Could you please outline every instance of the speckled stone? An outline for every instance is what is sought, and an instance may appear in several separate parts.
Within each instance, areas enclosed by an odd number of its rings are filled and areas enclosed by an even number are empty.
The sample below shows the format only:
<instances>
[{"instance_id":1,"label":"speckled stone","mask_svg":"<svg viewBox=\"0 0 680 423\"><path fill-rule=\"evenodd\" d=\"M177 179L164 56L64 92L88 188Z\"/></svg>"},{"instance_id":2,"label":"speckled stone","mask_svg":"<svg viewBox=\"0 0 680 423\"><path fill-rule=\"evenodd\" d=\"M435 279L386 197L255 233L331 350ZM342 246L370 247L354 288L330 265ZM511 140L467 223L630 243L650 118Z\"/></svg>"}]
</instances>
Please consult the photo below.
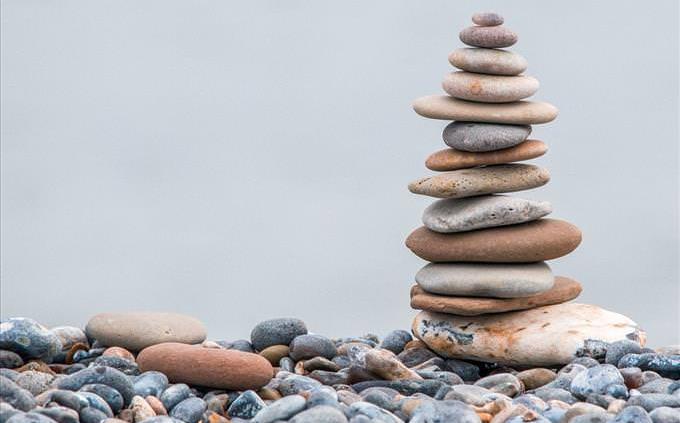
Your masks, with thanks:
<instances>
[{"instance_id":1,"label":"speckled stone","mask_svg":"<svg viewBox=\"0 0 680 423\"><path fill-rule=\"evenodd\" d=\"M406 246L422 259L433 262L479 262L502 263L527 263L550 260L566 255L575 249L581 243L581 232L576 226L564 221L545 218L526 223L459 233L443 234L432 231L424 227L418 228L410 234L406 241Z\"/></svg>"},{"instance_id":2,"label":"speckled stone","mask_svg":"<svg viewBox=\"0 0 680 423\"><path fill-rule=\"evenodd\" d=\"M18 354L25 359L39 359L48 362L61 351L62 347L60 340L56 335L34 320L29 318L18 317L5 320L0 323L0 349L12 351Z\"/></svg>"},{"instance_id":3,"label":"speckled stone","mask_svg":"<svg viewBox=\"0 0 680 423\"><path fill-rule=\"evenodd\" d=\"M504 103L515 102L531 96L537 92L540 85L537 79L527 75L506 76L488 75L462 71L458 71L447 74L442 83L443 90L455 98L477 102L490 103Z\"/></svg>"},{"instance_id":4,"label":"speckled stone","mask_svg":"<svg viewBox=\"0 0 680 423\"><path fill-rule=\"evenodd\" d=\"M496 26L504 24L504 18L500 15L494 12L479 12L472 15L472 22L477 25L482 26Z\"/></svg>"},{"instance_id":5,"label":"speckled stone","mask_svg":"<svg viewBox=\"0 0 680 423\"><path fill-rule=\"evenodd\" d=\"M498 195L488 195L468 198L438 200L425 209L422 219L424 224L427 228L436 232L445 233L462 232L479 229L516 224L532 221L548 215L553 210L550 202L524 199L517 197Z\"/></svg>"},{"instance_id":6,"label":"speckled stone","mask_svg":"<svg viewBox=\"0 0 680 423\"><path fill-rule=\"evenodd\" d=\"M626 317L591 305L565 303L520 311L479 316L467 317L424 312L420 312L414 320L412 327L414 335L426 343L432 350L445 357L471 359L513 366L546 366L558 364L566 364L598 344L608 343L623 339L632 339L644 344L646 336L633 321Z\"/></svg>"},{"instance_id":7,"label":"speckled stone","mask_svg":"<svg viewBox=\"0 0 680 423\"><path fill-rule=\"evenodd\" d=\"M60 379L55 382L57 388L69 390L77 390L86 385L91 384L103 384L117 390L123 397L125 406L129 404L134 394L133 384L125 374L118 370L110 367L100 366L92 366Z\"/></svg>"},{"instance_id":8,"label":"speckled stone","mask_svg":"<svg viewBox=\"0 0 680 423\"><path fill-rule=\"evenodd\" d=\"M119 346L132 351L139 351L149 346L167 342L176 342L190 344L198 344L206 339L206 330L202 322L192 317L175 313L147 312L129 312L127 313L103 313L96 315L89 320L85 332L91 337L108 346Z\"/></svg>"},{"instance_id":9,"label":"speckled stone","mask_svg":"<svg viewBox=\"0 0 680 423\"><path fill-rule=\"evenodd\" d=\"M479 166L503 164L528 160L544 155L548 149L546 144L541 141L529 139L513 147L500 150L479 153L475 152L467 152L449 148L435 152L427 158L425 164L428 169L435 171L449 171L470 168Z\"/></svg>"},{"instance_id":10,"label":"speckled stone","mask_svg":"<svg viewBox=\"0 0 680 423\"><path fill-rule=\"evenodd\" d=\"M415 279L419 286L427 292L442 295L479 297L514 298L528 297L548 290L553 287L554 277L550 267L544 262L522 264L490 263L429 263L417 272Z\"/></svg>"},{"instance_id":11,"label":"speckled stone","mask_svg":"<svg viewBox=\"0 0 680 423\"><path fill-rule=\"evenodd\" d=\"M520 55L514 52L502 50L479 48L461 48L453 51L448 58L449 62L455 67L465 71L483 74L511 76L517 75L525 71L528 65L527 60Z\"/></svg>"},{"instance_id":12,"label":"speckled stone","mask_svg":"<svg viewBox=\"0 0 680 423\"><path fill-rule=\"evenodd\" d=\"M458 36L463 43L473 47L492 48L503 48L512 46L517 42L518 38L517 34L505 27L501 26L474 26L463 29Z\"/></svg>"},{"instance_id":13,"label":"speckled stone","mask_svg":"<svg viewBox=\"0 0 680 423\"><path fill-rule=\"evenodd\" d=\"M558 111L556 107L548 103L543 102L521 101L510 103L480 103L457 99L450 96L432 95L416 99L413 104L414 111L422 116L434 119L483 122L494 123L519 124L529 125L547 123L557 118Z\"/></svg>"},{"instance_id":14,"label":"speckled stone","mask_svg":"<svg viewBox=\"0 0 680 423\"><path fill-rule=\"evenodd\" d=\"M290 344L290 350L289 354L292 359L296 361L307 359L319 356L324 358L331 359L338 353L334 343L329 339L321 335L316 335L308 334L297 336Z\"/></svg>"},{"instance_id":15,"label":"speckled stone","mask_svg":"<svg viewBox=\"0 0 680 423\"><path fill-rule=\"evenodd\" d=\"M302 320L295 318L278 318L264 321L257 324L253 329L251 333L251 342L253 346L257 351L261 351L268 347L275 345L289 345L294 338L298 336L307 334L307 328L305 324Z\"/></svg>"},{"instance_id":16,"label":"speckled stone","mask_svg":"<svg viewBox=\"0 0 680 423\"><path fill-rule=\"evenodd\" d=\"M521 191L539 187L546 184L550 179L549 173L546 169L527 164L506 164L479 168L465 169L442 173L416 180L409 184L408 189L415 194L425 195L437 198L462 198L488 194Z\"/></svg>"},{"instance_id":17,"label":"speckled stone","mask_svg":"<svg viewBox=\"0 0 680 423\"><path fill-rule=\"evenodd\" d=\"M499 150L515 146L525 141L528 136L531 132L531 126L527 125L514 125L456 121L449 124L444 130L442 136L445 143L449 146L460 151L475 152L485 152Z\"/></svg>"}]
</instances>

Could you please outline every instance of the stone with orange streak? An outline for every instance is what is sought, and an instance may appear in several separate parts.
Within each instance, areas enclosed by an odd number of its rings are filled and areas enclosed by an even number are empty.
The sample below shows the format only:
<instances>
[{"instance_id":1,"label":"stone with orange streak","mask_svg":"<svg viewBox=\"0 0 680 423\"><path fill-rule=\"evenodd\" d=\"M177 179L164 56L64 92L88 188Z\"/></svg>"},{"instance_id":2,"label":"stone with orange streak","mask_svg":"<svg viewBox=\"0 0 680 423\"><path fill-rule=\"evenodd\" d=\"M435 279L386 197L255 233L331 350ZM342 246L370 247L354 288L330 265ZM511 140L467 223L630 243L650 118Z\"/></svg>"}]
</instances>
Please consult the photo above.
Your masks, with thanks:
<instances>
[{"instance_id":1,"label":"stone with orange streak","mask_svg":"<svg viewBox=\"0 0 680 423\"><path fill-rule=\"evenodd\" d=\"M446 75L442 83L442 86L445 92L454 97L464 100L488 103L504 103L515 102L531 96L537 92L539 88L539 81L533 77L524 75L508 76L487 75L462 71L457 71Z\"/></svg>"},{"instance_id":2,"label":"stone with orange streak","mask_svg":"<svg viewBox=\"0 0 680 423\"><path fill-rule=\"evenodd\" d=\"M524 142L513 147L507 148L500 150L485 152L469 152L457 150L453 148L449 148L438 151L430 155L426 160L425 164L428 169L435 171L450 171L475 167L518 162L528 160L539 157L545 154L548 149L546 144L542 141L529 139Z\"/></svg>"},{"instance_id":3,"label":"stone with orange streak","mask_svg":"<svg viewBox=\"0 0 680 423\"><path fill-rule=\"evenodd\" d=\"M366 370L387 380L422 380L423 378L414 371L405 366L396 356L394 353L388 350L376 348L369 351L365 355Z\"/></svg>"},{"instance_id":4,"label":"stone with orange streak","mask_svg":"<svg viewBox=\"0 0 680 423\"><path fill-rule=\"evenodd\" d=\"M633 340L643 346L647 336L634 321L622 315L591 305L572 303L564 303L520 311L468 317L425 312L420 312L413 321L412 330L415 336L427 344L429 348L444 357L492 362L512 366L546 366L566 364L578 357L600 348L603 344L625 339Z\"/></svg>"}]
</instances>

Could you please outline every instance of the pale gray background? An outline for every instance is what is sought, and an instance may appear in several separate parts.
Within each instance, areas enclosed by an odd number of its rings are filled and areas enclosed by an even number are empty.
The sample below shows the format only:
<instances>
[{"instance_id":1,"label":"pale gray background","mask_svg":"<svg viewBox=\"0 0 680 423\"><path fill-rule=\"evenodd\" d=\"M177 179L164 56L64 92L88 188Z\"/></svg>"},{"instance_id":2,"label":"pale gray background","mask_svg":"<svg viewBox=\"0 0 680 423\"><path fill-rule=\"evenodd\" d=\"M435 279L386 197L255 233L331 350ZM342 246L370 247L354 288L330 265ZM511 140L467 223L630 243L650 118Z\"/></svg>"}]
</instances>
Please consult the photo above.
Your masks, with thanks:
<instances>
[{"instance_id":1,"label":"pale gray background","mask_svg":"<svg viewBox=\"0 0 680 423\"><path fill-rule=\"evenodd\" d=\"M582 246L569 257L552 262L555 271L584 283L582 299L628 315L648 330L651 345L678 343L678 1L662 1L362 1L71 1L3 0L2 11L2 316L31 315L48 325L85 323L90 315L105 310L138 309L176 310L204 319L213 338L246 337L256 321L279 316L300 316L313 331L339 337L408 327L414 313L407 302L414 274L423 263L402 245L431 200L408 193L406 183L428 173L423 163L429 153L444 147L439 134L445 123L420 118L409 107L415 97L440 92L440 81L449 68L447 54L461 45L456 36L476 10L497 10L521 37L514 49L530 60L528 73L542 81L537 98L555 103L562 113L553 124L534 127L534 137L547 141L551 152L537 162L551 169L552 183L525 196L552 201L557 216L577 224L585 234Z\"/></svg>"}]
</instances>

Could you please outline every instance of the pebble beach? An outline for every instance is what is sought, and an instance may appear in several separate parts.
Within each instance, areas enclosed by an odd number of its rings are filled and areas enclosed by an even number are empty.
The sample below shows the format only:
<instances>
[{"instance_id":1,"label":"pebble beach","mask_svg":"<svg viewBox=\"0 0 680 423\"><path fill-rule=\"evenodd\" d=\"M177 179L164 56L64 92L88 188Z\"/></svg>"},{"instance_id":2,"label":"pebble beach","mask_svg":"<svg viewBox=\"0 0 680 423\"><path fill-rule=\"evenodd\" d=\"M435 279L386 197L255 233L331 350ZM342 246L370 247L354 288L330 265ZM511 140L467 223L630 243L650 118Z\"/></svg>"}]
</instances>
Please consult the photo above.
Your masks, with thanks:
<instances>
[{"instance_id":1,"label":"pebble beach","mask_svg":"<svg viewBox=\"0 0 680 423\"><path fill-rule=\"evenodd\" d=\"M539 91L539 79L524 74L529 61L508 49L520 39L497 13L478 13L458 37L466 47L454 50L447 59L458 70L445 75L442 85L445 95L422 96L413 103L414 111L425 118L447 121L442 136L447 148L429 155L424 165L436 174L414 180L407 188L414 194L432 197L434 202L423 211L422 222L405 240L406 247L427 263L414 275L410 293L410 306L417 311L412 321L387 333L325 334L314 332L314 323L291 317L266 316L251 329L249 339L214 339L200 318L167 311L104 312L90 317L85 327L68 326L47 327L27 315L7 318L0 323L0 423L269 423L282 422L305 423L524 423L680 423L680 345L648 347L646 332L627 316L593 305L573 302L585 288L573 277L554 275L549 262L572 253L583 241L579 227L565 220L548 217L554 210L552 203L506 195L543 186L552 178L547 169L523 162L545 155L548 143L530 138L535 126L552 122L559 112L551 103L525 100Z\"/></svg>"}]
</instances>

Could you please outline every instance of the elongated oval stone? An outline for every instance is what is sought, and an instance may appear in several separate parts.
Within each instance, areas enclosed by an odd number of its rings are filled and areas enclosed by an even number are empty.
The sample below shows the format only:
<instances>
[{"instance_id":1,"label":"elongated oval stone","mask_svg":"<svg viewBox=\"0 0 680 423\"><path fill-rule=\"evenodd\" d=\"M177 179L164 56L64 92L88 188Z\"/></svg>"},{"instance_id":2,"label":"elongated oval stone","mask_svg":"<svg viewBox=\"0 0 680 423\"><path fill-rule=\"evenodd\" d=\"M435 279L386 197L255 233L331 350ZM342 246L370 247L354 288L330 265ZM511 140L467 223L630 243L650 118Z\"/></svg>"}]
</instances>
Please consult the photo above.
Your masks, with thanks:
<instances>
[{"instance_id":1,"label":"elongated oval stone","mask_svg":"<svg viewBox=\"0 0 680 423\"><path fill-rule=\"evenodd\" d=\"M646 335L634 321L622 315L591 305L572 303L564 303L520 311L468 317L434 313L422 311L413 320L412 330L415 336L427 344L429 348L444 357L492 362L512 366L546 366L566 364L607 343L628 339L645 345Z\"/></svg>"},{"instance_id":2,"label":"elongated oval stone","mask_svg":"<svg viewBox=\"0 0 680 423\"><path fill-rule=\"evenodd\" d=\"M545 218L526 223L459 233L443 234L421 227L412 232L406 240L406 246L422 259L433 262L479 262L502 263L528 263L555 259L573 251L581 243L581 232L576 226L564 221Z\"/></svg>"},{"instance_id":3,"label":"elongated oval stone","mask_svg":"<svg viewBox=\"0 0 680 423\"><path fill-rule=\"evenodd\" d=\"M547 170L533 165L523 164L508 164L479 168L457 170L419 179L409 184L408 188L413 193L439 198L462 198L487 194L520 191L538 187L547 183L551 179Z\"/></svg>"},{"instance_id":4,"label":"elongated oval stone","mask_svg":"<svg viewBox=\"0 0 680 423\"><path fill-rule=\"evenodd\" d=\"M469 168L486 165L492 165L509 163L528 160L544 155L548 149L547 145L542 141L530 139L515 146L506 149L487 152L466 152L450 148L438 151L430 155L426 160L425 164L428 169L435 171L449 171Z\"/></svg>"},{"instance_id":5,"label":"elongated oval stone","mask_svg":"<svg viewBox=\"0 0 680 423\"><path fill-rule=\"evenodd\" d=\"M446 126L443 132L443 139L446 144L451 147L461 151L474 152L485 152L504 149L515 146L525 141L528 136L531 132L531 126L527 125L492 124L487 123L455 121Z\"/></svg>"},{"instance_id":6,"label":"elongated oval stone","mask_svg":"<svg viewBox=\"0 0 680 423\"><path fill-rule=\"evenodd\" d=\"M270 363L260 355L233 350L206 348L200 346L177 343L163 343L146 348L140 352L137 358L137 362L143 372L154 370L165 374L172 383L183 383L208 387L219 389L236 390L258 389L267 384L273 376L273 369Z\"/></svg>"},{"instance_id":7,"label":"elongated oval stone","mask_svg":"<svg viewBox=\"0 0 680 423\"><path fill-rule=\"evenodd\" d=\"M459 37L462 42L472 47L493 48L503 48L511 46L517 42L518 38L517 34L505 27L501 26L472 26L464 29L460 32Z\"/></svg>"},{"instance_id":8,"label":"elongated oval stone","mask_svg":"<svg viewBox=\"0 0 680 423\"><path fill-rule=\"evenodd\" d=\"M442 86L445 92L454 97L465 100L488 103L502 103L515 102L531 96L537 92L540 84L535 78L526 75L508 76L487 75L461 71L449 73L443 80Z\"/></svg>"},{"instance_id":9,"label":"elongated oval stone","mask_svg":"<svg viewBox=\"0 0 680 423\"><path fill-rule=\"evenodd\" d=\"M201 343L206 337L206 330L202 322L193 317L175 313L153 312L122 312L120 313L101 313L94 316L90 319L86 327L86 332L88 336L97 340L107 346L119 346L134 351L138 351L149 346L166 342L177 342L191 344Z\"/></svg>"},{"instance_id":10,"label":"elongated oval stone","mask_svg":"<svg viewBox=\"0 0 680 423\"><path fill-rule=\"evenodd\" d=\"M414 100L413 109L422 116L434 119L515 124L529 124L527 125L546 123L555 119L558 113L557 108L549 103L524 101L494 104L490 103L480 103L457 99L450 96L431 95Z\"/></svg>"},{"instance_id":11,"label":"elongated oval stone","mask_svg":"<svg viewBox=\"0 0 680 423\"><path fill-rule=\"evenodd\" d=\"M466 71L484 74L513 76L518 75L526 70L528 64L526 59L522 56L514 52L503 50L479 48L463 48L454 50L448 57L450 63L457 68Z\"/></svg>"},{"instance_id":12,"label":"elongated oval stone","mask_svg":"<svg viewBox=\"0 0 680 423\"><path fill-rule=\"evenodd\" d=\"M465 316L475 316L484 314L497 313L527 309L566 302L578 297L582 290L581 284L566 277L557 276L551 289L528 297L512 298L470 297L432 294L424 290L418 285L414 285L411 290L411 307L420 310Z\"/></svg>"},{"instance_id":13,"label":"elongated oval stone","mask_svg":"<svg viewBox=\"0 0 680 423\"><path fill-rule=\"evenodd\" d=\"M438 200L425 209L422 220L425 226L432 231L443 233L461 232L485 228L509 225L526 222L538 219L551 213L552 207L548 201L538 201L509 196L493 195L467 198Z\"/></svg>"},{"instance_id":14,"label":"elongated oval stone","mask_svg":"<svg viewBox=\"0 0 680 423\"><path fill-rule=\"evenodd\" d=\"M472 15L472 22L478 25L483 26L495 26L502 25L505 19L500 15L494 12L479 12Z\"/></svg>"},{"instance_id":15,"label":"elongated oval stone","mask_svg":"<svg viewBox=\"0 0 680 423\"><path fill-rule=\"evenodd\" d=\"M422 289L430 293L443 295L481 297L512 298L527 297L550 290L554 283L554 276L549 266L543 262L525 264L473 263L430 263L422 268L415 276L415 280Z\"/></svg>"}]
</instances>

